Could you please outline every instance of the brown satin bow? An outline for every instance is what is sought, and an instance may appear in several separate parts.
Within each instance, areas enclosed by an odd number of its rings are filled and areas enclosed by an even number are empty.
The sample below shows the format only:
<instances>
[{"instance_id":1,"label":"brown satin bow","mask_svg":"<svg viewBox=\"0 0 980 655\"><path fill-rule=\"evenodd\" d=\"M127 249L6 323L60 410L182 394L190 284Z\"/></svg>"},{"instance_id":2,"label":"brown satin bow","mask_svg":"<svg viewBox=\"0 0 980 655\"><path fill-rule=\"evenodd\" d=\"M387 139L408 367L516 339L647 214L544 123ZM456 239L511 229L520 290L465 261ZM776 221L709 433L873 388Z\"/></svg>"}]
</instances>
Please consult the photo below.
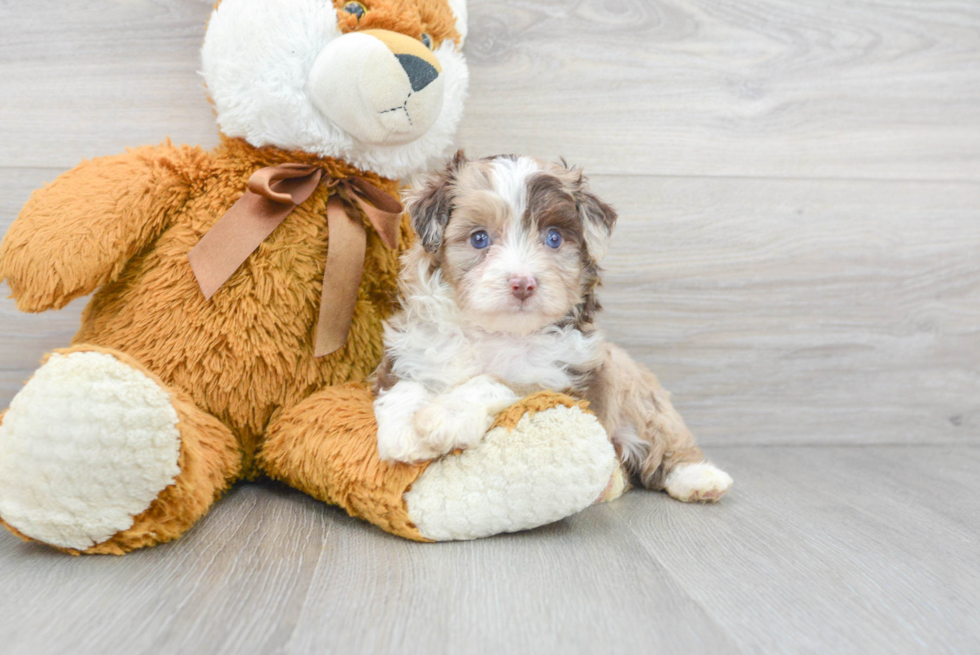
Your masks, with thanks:
<instances>
[{"instance_id":1,"label":"brown satin bow","mask_svg":"<svg viewBox=\"0 0 980 655\"><path fill-rule=\"evenodd\" d=\"M366 246L366 233L362 222L348 213L348 207L355 205L363 212L386 246L394 250L397 246L400 221L403 208L400 202L363 178L353 177L337 180L327 205L329 240L316 335L315 357L325 356L341 348L346 341L362 276ZM205 297L209 299L292 211L311 196L321 181L322 170L305 164L286 163L261 169L252 175L248 182L248 190L218 221L189 253L190 264Z\"/></svg>"}]
</instances>

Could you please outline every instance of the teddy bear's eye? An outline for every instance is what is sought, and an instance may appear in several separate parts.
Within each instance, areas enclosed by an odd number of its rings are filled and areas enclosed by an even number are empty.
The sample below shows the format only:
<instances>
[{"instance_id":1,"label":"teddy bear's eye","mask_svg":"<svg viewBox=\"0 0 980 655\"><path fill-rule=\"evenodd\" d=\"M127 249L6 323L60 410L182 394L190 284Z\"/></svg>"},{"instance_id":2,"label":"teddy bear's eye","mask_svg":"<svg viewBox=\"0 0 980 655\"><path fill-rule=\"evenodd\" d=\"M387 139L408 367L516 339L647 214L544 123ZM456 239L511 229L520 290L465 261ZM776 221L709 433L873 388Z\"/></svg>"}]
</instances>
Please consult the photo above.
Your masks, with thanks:
<instances>
[{"instance_id":1,"label":"teddy bear's eye","mask_svg":"<svg viewBox=\"0 0 980 655\"><path fill-rule=\"evenodd\" d=\"M353 15L360 21L366 12L366 6L360 2L349 2L343 6L343 10L349 14Z\"/></svg>"},{"instance_id":2,"label":"teddy bear's eye","mask_svg":"<svg viewBox=\"0 0 980 655\"><path fill-rule=\"evenodd\" d=\"M423 33L420 38L421 42L429 49L431 50L433 46L431 37L427 33Z\"/></svg>"}]
</instances>

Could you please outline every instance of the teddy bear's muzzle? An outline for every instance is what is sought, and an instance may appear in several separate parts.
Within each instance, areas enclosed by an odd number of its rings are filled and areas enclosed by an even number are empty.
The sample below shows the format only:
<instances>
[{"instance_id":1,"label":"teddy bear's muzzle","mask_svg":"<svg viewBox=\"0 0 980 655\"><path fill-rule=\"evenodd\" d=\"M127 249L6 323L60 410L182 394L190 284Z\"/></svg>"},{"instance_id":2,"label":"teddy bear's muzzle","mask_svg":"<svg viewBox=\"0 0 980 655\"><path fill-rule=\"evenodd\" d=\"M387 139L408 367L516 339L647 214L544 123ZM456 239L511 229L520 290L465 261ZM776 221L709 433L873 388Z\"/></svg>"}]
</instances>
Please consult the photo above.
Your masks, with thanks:
<instances>
[{"instance_id":1,"label":"teddy bear's muzzle","mask_svg":"<svg viewBox=\"0 0 980 655\"><path fill-rule=\"evenodd\" d=\"M372 145L400 145L416 140L426 133L436 121L442 108L443 94L442 68L436 56L418 40L389 30L365 30L346 34L330 42L318 55L311 69L307 83L307 91L317 109L329 120L359 141Z\"/></svg>"}]
</instances>

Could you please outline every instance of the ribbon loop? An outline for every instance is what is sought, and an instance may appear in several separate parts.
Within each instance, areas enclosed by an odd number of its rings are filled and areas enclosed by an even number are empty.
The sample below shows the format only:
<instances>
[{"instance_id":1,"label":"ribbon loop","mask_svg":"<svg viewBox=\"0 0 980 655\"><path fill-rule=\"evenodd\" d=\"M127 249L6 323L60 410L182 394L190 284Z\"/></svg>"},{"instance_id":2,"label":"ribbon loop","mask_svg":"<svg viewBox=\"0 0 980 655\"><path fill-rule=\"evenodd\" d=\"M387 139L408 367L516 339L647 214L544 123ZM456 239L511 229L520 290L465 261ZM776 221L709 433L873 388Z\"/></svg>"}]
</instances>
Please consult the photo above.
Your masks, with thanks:
<instances>
[{"instance_id":1,"label":"ribbon loop","mask_svg":"<svg viewBox=\"0 0 980 655\"><path fill-rule=\"evenodd\" d=\"M400 201L362 178L350 178L342 181L339 185L347 192L348 198L353 200L365 215L386 246L390 249L397 249L398 237L402 214L404 209Z\"/></svg>"},{"instance_id":2,"label":"ribbon loop","mask_svg":"<svg viewBox=\"0 0 980 655\"><path fill-rule=\"evenodd\" d=\"M403 207L398 200L362 177L338 179L327 207L328 231L328 249L316 333L315 356L320 357L336 351L345 344L352 319L363 270L367 239L363 223L350 215L349 207L355 205L361 210L386 247L396 250ZM322 170L305 164L286 163L260 169L249 178L247 192L217 221L188 255L192 269L206 299L211 297L295 208L312 196L322 179Z\"/></svg>"},{"instance_id":3,"label":"ribbon loop","mask_svg":"<svg viewBox=\"0 0 980 655\"><path fill-rule=\"evenodd\" d=\"M300 164L287 163L278 166L262 168L254 173L248 181L248 190L278 203L297 205L301 204L311 196L320 182L322 171L312 166Z\"/></svg>"}]
</instances>

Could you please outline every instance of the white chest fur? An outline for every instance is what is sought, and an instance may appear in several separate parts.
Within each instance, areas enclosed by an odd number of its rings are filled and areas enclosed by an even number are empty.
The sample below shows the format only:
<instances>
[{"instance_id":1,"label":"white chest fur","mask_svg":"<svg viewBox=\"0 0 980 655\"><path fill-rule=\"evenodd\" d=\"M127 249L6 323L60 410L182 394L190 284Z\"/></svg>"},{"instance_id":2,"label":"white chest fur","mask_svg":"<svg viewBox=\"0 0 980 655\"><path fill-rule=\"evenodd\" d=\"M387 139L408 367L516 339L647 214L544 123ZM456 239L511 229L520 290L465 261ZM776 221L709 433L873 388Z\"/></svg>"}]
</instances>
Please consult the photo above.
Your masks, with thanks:
<instances>
[{"instance_id":1,"label":"white chest fur","mask_svg":"<svg viewBox=\"0 0 980 655\"><path fill-rule=\"evenodd\" d=\"M393 359L393 371L398 378L414 380L423 384L434 393L443 392L479 375L491 375L513 386L563 390L575 387L577 374L596 367L600 354L601 334L586 335L573 328L549 328L527 335L486 332L480 329L448 323L397 321L386 330L386 346Z\"/></svg>"}]
</instances>

